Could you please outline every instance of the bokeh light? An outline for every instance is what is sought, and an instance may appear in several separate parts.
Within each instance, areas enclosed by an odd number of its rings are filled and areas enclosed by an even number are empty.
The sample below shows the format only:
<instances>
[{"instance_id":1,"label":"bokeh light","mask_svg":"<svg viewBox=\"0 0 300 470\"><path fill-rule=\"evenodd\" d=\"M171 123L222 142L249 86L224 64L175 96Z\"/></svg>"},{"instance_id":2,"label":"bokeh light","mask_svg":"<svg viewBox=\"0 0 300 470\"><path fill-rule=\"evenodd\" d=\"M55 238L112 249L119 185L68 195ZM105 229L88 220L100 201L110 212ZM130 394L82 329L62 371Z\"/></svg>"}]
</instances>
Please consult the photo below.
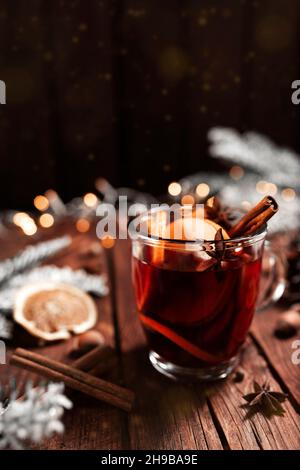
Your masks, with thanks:
<instances>
[{"instance_id":1,"label":"bokeh light","mask_svg":"<svg viewBox=\"0 0 300 470\"><path fill-rule=\"evenodd\" d=\"M241 206L243 210L248 211L250 210L252 206L250 202L248 201L242 201Z\"/></svg>"},{"instance_id":2,"label":"bokeh light","mask_svg":"<svg viewBox=\"0 0 300 470\"><path fill-rule=\"evenodd\" d=\"M76 228L80 233L84 233L88 232L90 228L90 224L89 220L82 218L81 218L77 220L76 224Z\"/></svg>"},{"instance_id":3,"label":"bokeh light","mask_svg":"<svg viewBox=\"0 0 300 470\"><path fill-rule=\"evenodd\" d=\"M177 182L173 182L169 184L168 189L168 193L172 196L177 196L181 193L182 189L181 184Z\"/></svg>"},{"instance_id":4,"label":"bokeh light","mask_svg":"<svg viewBox=\"0 0 300 470\"><path fill-rule=\"evenodd\" d=\"M53 226L54 222L54 218L51 214L47 213L40 215L39 221L40 225L45 228L49 228L49 227Z\"/></svg>"},{"instance_id":5,"label":"bokeh light","mask_svg":"<svg viewBox=\"0 0 300 470\"><path fill-rule=\"evenodd\" d=\"M188 195L184 195L181 200L181 204L184 205L193 205L195 204L195 200L194 196L187 194Z\"/></svg>"},{"instance_id":6,"label":"bokeh light","mask_svg":"<svg viewBox=\"0 0 300 470\"><path fill-rule=\"evenodd\" d=\"M90 208L92 208L96 206L98 202L98 199L96 195L92 193L88 193L84 196L83 200L86 206Z\"/></svg>"},{"instance_id":7,"label":"bokeh light","mask_svg":"<svg viewBox=\"0 0 300 470\"><path fill-rule=\"evenodd\" d=\"M29 220L21 227L25 235L30 236L34 235L37 231L37 227L34 221L33 220L29 221Z\"/></svg>"},{"instance_id":8,"label":"bokeh light","mask_svg":"<svg viewBox=\"0 0 300 470\"><path fill-rule=\"evenodd\" d=\"M37 227L35 221L28 214L23 212L19 212L14 215L13 220L14 223L23 230L24 234L30 236L34 235L37 231Z\"/></svg>"},{"instance_id":9,"label":"bokeh light","mask_svg":"<svg viewBox=\"0 0 300 470\"><path fill-rule=\"evenodd\" d=\"M277 186L273 183L267 181L261 180L256 185L256 191L259 193L264 195L269 194L273 196L276 195L277 191Z\"/></svg>"},{"instance_id":10,"label":"bokeh light","mask_svg":"<svg viewBox=\"0 0 300 470\"><path fill-rule=\"evenodd\" d=\"M48 209L49 207L49 203L48 198L42 195L39 195L34 198L34 206L40 211L44 211Z\"/></svg>"},{"instance_id":11,"label":"bokeh light","mask_svg":"<svg viewBox=\"0 0 300 470\"><path fill-rule=\"evenodd\" d=\"M196 189L196 193L200 198L204 198L207 197L210 191L210 188L208 184L204 183L201 183L197 185Z\"/></svg>"},{"instance_id":12,"label":"bokeh light","mask_svg":"<svg viewBox=\"0 0 300 470\"><path fill-rule=\"evenodd\" d=\"M18 226L21 226L22 222L27 218L29 218L28 214L24 212L19 212L15 214L14 213L13 219L13 223Z\"/></svg>"},{"instance_id":13,"label":"bokeh light","mask_svg":"<svg viewBox=\"0 0 300 470\"><path fill-rule=\"evenodd\" d=\"M237 165L233 165L229 171L229 174L231 178L237 181L241 179L244 175L245 174L244 170L241 166Z\"/></svg>"},{"instance_id":14,"label":"bokeh light","mask_svg":"<svg viewBox=\"0 0 300 470\"><path fill-rule=\"evenodd\" d=\"M113 248L113 247L115 244L115 239L112 237L108 235L101 239L101 243L104 248L109 249Z\"/></svg>"},{"instance_id":15,"label":"bokeh light","mask_svg":"<svg viewBox=\"0 0 300 470\"><path fill-rule=\"evenodd\" d=\"M283 200L287 202L289 202L295 199L296 195L296 193L294 189L290 188L286 188L282 190L281 195Z\"/></svg>"}]
</instances>

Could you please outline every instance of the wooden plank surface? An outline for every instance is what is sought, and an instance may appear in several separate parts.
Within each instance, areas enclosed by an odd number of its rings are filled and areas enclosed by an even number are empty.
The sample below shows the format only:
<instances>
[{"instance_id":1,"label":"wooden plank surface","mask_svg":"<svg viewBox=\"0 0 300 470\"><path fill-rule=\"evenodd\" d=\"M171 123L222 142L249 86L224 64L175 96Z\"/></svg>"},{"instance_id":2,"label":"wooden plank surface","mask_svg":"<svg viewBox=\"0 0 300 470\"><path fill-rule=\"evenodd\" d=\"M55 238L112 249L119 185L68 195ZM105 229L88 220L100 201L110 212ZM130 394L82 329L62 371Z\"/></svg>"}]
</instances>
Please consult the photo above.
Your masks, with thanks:
<instances>
[{"instance_id":1,"label":"wooden plank surface","mask_svg":"<svg viewBox=\"0 0 300 470\"><path fill-rule=\"evenodd\" d=\"M291 347L295 340L300 338L295 336L289 339L283 339L281 340L275 337L274 332L276 323L280 317L281 310L278 308L272 308L272 309L256 315L252 328L252 332L255 339L259 344L270 365L284 385L286 389L294 400L299 411L300 409L300 366L292 362L292 353L296 350Z\"/></svg>"},{"instance_id":2,"label":"wooden plank surface","mask_svg":"<svg viewBox=\"0 0 300 470\"><path fill-rule=\"evenodd\" d=\"M274 417L270 420L258 414L249 419L244 404L243 395L252 391L252 383L255 379L261 384L267 380L275 390L281 390L281 386L273 377L267 363L259 353L254 343L250 339L243 353L239 369L244 375L244 380L240 383L235 383L232 378L213 386L181 386L161 377L148 363L147 354L143 347L144 337L135 310L135 305L128 270L130 252L128 241L119 241L115 250L115 255L118 261L118 290L120 325L124 358L124 374L129 385L136 388L140 407L144 412L138 416L132 414L129 418L129 426L130 442L134 448L166 448L164 438L170 434L173 438L169 445L184 449L187 437L191 448L220 448L221 443L225 448L236 449L291 449L300 448L300 417L289 402L285 404L286 414L282 417ZM265 329L270 327L269 322L265 321ZM192 440L190 435L192 425Z\"/></svg>"},{"instance_id":3,"label":"wooden plank surface","mask_svg":"<svg viewBox=\"0 0 300 470\"><path fill-rule=\"evenodd\" d=\"M282 391L280 385L274 380L266 362L259 354L252 341L249 340L241 358L239 369L244 375L244 380L240 383L235 383L231 378L218 385L209 392L209 398L212 408L223 431L230 449L239 450L266 449L264 450L277 449L298 449L300 446L300 418L290 403L286 402L284 405L286 412L284 416L274 416L269 420L261 413L251 416L244 407L245 402L241 396L253 391L253 380L257 381L261 384L266 381L270 383L272 390Z\"/></svg>"},{"instance_id":4,"label":"wooden plank surface","mask_svg":"<svg viewBox=\"0 0 300 470\"><path fill-rule=\"evenodd\" d=\"M135 390L137 397L137 405L135 410L129 415L128 424L129 439L131 448L136 449L221 449L222 447L206 402L205 395L196 393L194 388L176 384L162 376L152 368L149 362L147 350L145 348L145 339L135 310L135 306L129 273L130 257L130 247L127 240L119 240L116 246L115 255L117 268L117 288L119 323L121 335L121 346L123 358L124 377L128 386Z\"/></svg>"},{"instance_id":5,"label":"wooden plank surface","mask_svg":"<svg viewBox=\"0 0 300 470\"><path fill-rule=\"evenodd\" d=\"M42 444L41 448L56 449L119 449L127 447L126 436L126 418L125 414L100 402L73 392L69 395L74 403L73 409L65 414L64 422L66 430L64 434L53 438ZM74 224L68 223L67 228L64 224L58 228L45 232L44 236L58 236L67 231L73 238L72 245L63 252L55 256L51 261L60 266L67 265L75 269L84 266L88 269L88 264L94 268L95 260L84 255L86 251L95 240L95 236L79 235L73 228ZM110 300L108 297L96 300L99 313L99 321L96 327L105 337L107 342L113 346L114 340L114 332L112 326ZM49 346L37 348L40 353L63 361L70 362L69 354L73 344L72 339ZM1 380L13 376L17 379L20 389L26 380L30 378L37 382L38 378L33 375L10 366L1 367ZM25 237L20 237L14 232L7 242L9 252L5 249L3 243L1 254L6 256L17 249L24 241ZM101 253L97 255L98 272L105 270L105 257ZM28 338L18 336L18 345L24 345L28 347ZM100 248L100 243L96 242ZM17 346L13 343L12 347Z\"/></svg>"},{"instance_id":6,"label":"wooden plank surface","mask_svg":"<svg viewBox=\"0 0 300 470\"><path fill-rule=\"evenodd\" d=\"M68 265L74 268L83 267L91 271L108 272L106 259L113 261L115 290L112 295L97 301L99 320L97 327L105 336L109 344L114 344L115 337L122 355L120 369L113 372L113 380L121 381L136 392L137 397L135 409L130 415L75 393L70 393L74 403L74 409L66 413L64 419L66 430L64 434L44 442L40 448L57 449L232 449L300 449L300 419L296 409L299 402L299 368L290 364L290 341L281 341L273 337L273 325L279 313L275 309L256 315L249 340L238 369L244 376L243 382L236 382L233 374L228 380L212 385L185 385L172 382L155 371L149 363L143 332L136 313L130 274L130 243L125 240L118 241L113 250L99 253L94 257L87 254L95 242L100 247L93 234L79 235L74 228L74 224L69 221L60 226L43 232L41 237L51 237L67 232L73 236L72 246L52 260L58 265ZM275 390L289 390L291 401L284 403L285 415L268 420L260 414L248 416L242 398L243 394L250 392L254 378L261 384L267 379ZM10 255L24 245L25 238L16 232L8 232L1 240L1 258ZM72 346L72 340L38 349L41 353L70 362L69 352ZM1 380L7 380L13 373L21 386L32 375L7 366L1 368ZM14 346L18 343L29 347L31 343L18 332Z\"/></svg>"}]
</instances>

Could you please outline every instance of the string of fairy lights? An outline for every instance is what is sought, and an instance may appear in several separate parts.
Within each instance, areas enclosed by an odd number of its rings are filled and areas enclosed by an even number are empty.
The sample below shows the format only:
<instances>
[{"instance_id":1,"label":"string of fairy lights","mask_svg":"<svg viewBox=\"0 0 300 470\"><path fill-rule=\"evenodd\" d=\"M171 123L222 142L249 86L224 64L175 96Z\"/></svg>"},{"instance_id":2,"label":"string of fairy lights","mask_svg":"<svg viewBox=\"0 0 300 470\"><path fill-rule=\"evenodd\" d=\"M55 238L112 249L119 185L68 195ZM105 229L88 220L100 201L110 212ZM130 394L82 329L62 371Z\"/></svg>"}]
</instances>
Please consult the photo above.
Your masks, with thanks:
<instances>
[{"instance_id":1,"label":"string of fairy lights","mask_svg":"<svg viewBox=\"0 0 300 470\"><path fill-rule=\"evenodd\" d=\"M38 213L37 217L25 212L16 212L13 216L12 220L14 224L22 230L25 235L32 236L36 234L39 227L46 229L52 227L57 219L69 214L68 205L65 205L60 198L57 192L53 190L48 190L45 194L36 196L33 201L33 205ZM100 199L93 193L89 192L84 195L82 199L78 198L77 203L78 212L80 215L75 218L75 225L78 232L82 233L89 232L91 225L91 212L94 211L100 202Z\"/></svg>"},{"instance_id":2,"label":"string of fairy lights","mask_svg":"<svg viewBox=\"0 0 300 470\"><path fill-rule=\"evenodd\" d=\"M180 202L183 205L193 205L206 199L211 192L211 188L207 182L199 182L191 193L187 194L184 194L182 185L177 181L172 181L168 187L168 194L173 198ZM284 202L288 202L293 201L296 197L296 192L292 187L288 187L280 189L275 183L263 180L259 180L256 184L256 192L261 195L270 195L274 196L280 192L280 195ZM241 180L245 174L245 170L239 165L234 165L229 169L228 173L231 179L235 181ZM241 207L246 210L251 206L251 202L245 200L241 202Z\"/></svg>"},{"instance_id":3,"label":"string of fairy lights","mask_svg":"<svg viewBox=\"0 0 300 470\"><path fill-rule=\"evenodd\" d=\"M106 180L102 179L95 183L97 191L101 189L101 195L105 194L103 199L92 192L88 192L82 197L77 198L66 204L62 201L57 192L51 189L42 194L37 195L33 200L34 212L14 212L11 218L13 224L19 228L26 236L30 237L35 235L39 229L50 229L60 219L65 216L70 216L74 221L76 230L80 233L87 233L91 229L92 221L96 214L96 210L101 201L116 200L119 191L113 188ZM183 205L192 205L203 202L213 191L208 182L200 181L194 186L192 190L186 193L182 184L178 181L171 181L167 188L168 198ZM269 194L274 196L279 193L283 201L288 202L293 201L296 197L296 192L292 187L280 188L274 183L269 181L261 180L256 183L255 189L258 195L265 195ZM232 181L239 181L245 176L245 171L240 165L234 165L228 170L228 174ZM101 241L105 247L109 248L113 246L114 242L111 237L107 237ZM248 210L251 204L248 200L241 201L241 206L244 210ZM127 189L128 194L132 192L134 198L134 190Z\"/></svg>"}]
</instances>

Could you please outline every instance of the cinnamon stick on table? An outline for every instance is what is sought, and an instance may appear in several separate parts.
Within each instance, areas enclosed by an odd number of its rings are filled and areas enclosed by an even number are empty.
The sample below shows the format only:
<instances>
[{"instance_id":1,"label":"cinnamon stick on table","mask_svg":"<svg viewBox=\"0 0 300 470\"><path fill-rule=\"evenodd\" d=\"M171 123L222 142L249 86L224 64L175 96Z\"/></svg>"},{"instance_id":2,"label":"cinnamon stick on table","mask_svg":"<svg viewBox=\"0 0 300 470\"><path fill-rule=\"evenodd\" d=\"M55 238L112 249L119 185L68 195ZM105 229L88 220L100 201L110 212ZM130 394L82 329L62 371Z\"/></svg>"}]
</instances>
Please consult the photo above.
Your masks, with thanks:
<instances>
[{"instance_id":1,"label":"cinnamon stick on table","mask_svg":"<svg viewBox=\"0 0 300 470\"><path fill-rule=\"evenodd\" d=\"M229 230L229 234L230 238L240 237L241 236L248 236L253 234L259 230L278 210L278 204L272 196L266 196L256 205L251 209Z\"/></svg>"},{"instance_id":2,"label":"cinnamon stick on table","mask_svg":"<svg viewBox=\"0 0 300 470\"><path fill-rule=\"evenodd\" d=\"M95 376L100 375L108 371L113 369L117 364L117 359L115 351L109 346L105 346L101 345L95 347L91 350L72 362L72 367L79 369L85 372L89 372L90 374Z\"/></svg>"},{"instance_id":3,"label":"cinnamon stick on table","mask_svg":"<svg viewBox=\"0 0 300 470\"><path fill-rule=\"evenodd\" d=\"M102 380L68 365L59 362L49 358L21 348L18 348L12 356L11 360L11 364L24 368L50 379L63 382L69 387L112 405L127 411L131 410L133 404L134 396L133 392L107 381Z\"/></svg>"}]
</instances>

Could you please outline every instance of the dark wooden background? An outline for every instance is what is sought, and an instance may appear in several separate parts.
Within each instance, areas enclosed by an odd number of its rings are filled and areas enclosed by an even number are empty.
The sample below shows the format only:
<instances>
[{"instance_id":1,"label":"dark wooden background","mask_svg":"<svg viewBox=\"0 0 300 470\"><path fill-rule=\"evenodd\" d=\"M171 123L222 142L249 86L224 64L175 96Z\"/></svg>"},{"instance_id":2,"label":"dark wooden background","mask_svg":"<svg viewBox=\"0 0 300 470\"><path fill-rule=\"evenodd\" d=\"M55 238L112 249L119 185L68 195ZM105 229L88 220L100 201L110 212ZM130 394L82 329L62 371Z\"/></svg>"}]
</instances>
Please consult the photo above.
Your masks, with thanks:
<instances>
[{"instance_id":1,"label":"dark wooden background","mask_svg":"<svg viewBox=\"0 0 300 470\"><path fill-rule=\"evenodd\" d=\"M216 165L207 155L207 130L214 125L233 126L241 130L253 129L266 134L281 144L288 145L300 151L299 130L299 107L291 104L291 82L300 77L299 58L299 28L300 2L295 0L70 0L0 0L0 78L7 84L7 105L0 107L0 207L22 207L30 206L33 196L53 186L66 200L92 188L97 176L106 176L113 184L137 187L156 193L164 192L170 180Z\"/></svg>"}]
</instances>

